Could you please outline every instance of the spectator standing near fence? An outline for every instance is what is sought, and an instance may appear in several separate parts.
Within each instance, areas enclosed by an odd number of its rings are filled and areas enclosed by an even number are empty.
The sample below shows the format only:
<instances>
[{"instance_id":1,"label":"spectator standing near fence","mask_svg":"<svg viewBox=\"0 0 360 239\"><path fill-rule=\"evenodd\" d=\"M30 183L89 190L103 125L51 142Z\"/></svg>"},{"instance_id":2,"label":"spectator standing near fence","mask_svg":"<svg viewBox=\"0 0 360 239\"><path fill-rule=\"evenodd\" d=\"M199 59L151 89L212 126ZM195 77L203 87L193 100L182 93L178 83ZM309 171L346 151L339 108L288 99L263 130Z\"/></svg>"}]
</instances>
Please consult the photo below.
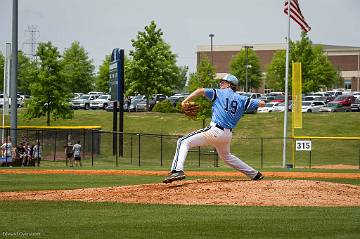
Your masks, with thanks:
<instances>
[{"instance_id":1,"label":"spectator standing near fence","mask_svg":"<svg viewBox=\"0 0 360 239\"><path fill-rule=\"evenodd\" d=\"M42 157L42 149L40 143L40 142L38 139L37 142L33 147L32 154L33 159L35 160L35 164L39 167L40 166L40 162Z\"/></svg>"},{"instance_id":2,"label":"spectator standing near fence","mask_svg":"<svg viewBox=\"0 0 360 239\"><path fill-rule=\"evenodd\" d=\"M78 142L73 146L72 150L73 158L74 156L75 166L80 166L80 167L82 166L81 159L81 148L80 141L76 141Z\"/></svg>"},{"instance_id":3,"label":"spectator standing near fence","mask_svg":"<svg viewBox=\"0 0 360 239\"><path fill-rule=\"evenodd\" d=\"M5 158L6 156L6 161L8 162L12 162L12 155L13 149L11 140L10 136L9 136L5 138L5 140L1 146L2 153Z\"/></svg>"},{"instance_id":4,"label":"spectator standing near fence","mask_svg":"<svg viewBox=\"0 0 360 239\"><path fill-rule=\"evenodd\" d=\"M25 145L26 162L26 166L33 166L32 163L33 165L32 160L32 149L29 143L27 141Z\"/></svg>"},{"instance_id":5,"label":"spectator standing near fence","mask_svg":"<svg viewBox=\"0 0 360 239\"><path fill-rule=\"evenodd\" d=\"M73 146L71 142L72 141L68 141L66 145L64 146L65 150L66 161L66 165L68 165L68 161L70 163L70 167L73 167L74 162L73 161L73 157L72 150Z\"/></svg>"},{"instance_id":6,"label":"spectator standing near fence","mask_svg":"<svg viewBox=\"0 0 360 239\"><path fill-rule=\"evenodd\" d=\"M25 145L22 141L16 148L16 155L17 159L21 162L21 165L22 167L27 166L26 155Z\"/></svg>"}]
</instances>

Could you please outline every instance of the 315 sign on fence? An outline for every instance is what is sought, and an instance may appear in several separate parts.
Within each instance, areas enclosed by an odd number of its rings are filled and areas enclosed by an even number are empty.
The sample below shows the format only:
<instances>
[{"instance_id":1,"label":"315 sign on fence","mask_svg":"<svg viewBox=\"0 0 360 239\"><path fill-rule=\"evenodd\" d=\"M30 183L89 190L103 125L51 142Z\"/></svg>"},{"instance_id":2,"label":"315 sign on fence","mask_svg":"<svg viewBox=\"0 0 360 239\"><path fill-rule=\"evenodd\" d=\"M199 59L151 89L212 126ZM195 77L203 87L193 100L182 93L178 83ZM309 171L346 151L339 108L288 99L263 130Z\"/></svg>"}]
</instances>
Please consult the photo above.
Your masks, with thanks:
<instances>
[{"instance_id":1,"label":"315 sign on fence","mask_svg":"<svg viewBox=\"0 0 360 239\"><path fill-rule=\"evenodd\" d=\"M311 141L296 141L296 151L311 151Z\"/></svg>"}]
</instances>

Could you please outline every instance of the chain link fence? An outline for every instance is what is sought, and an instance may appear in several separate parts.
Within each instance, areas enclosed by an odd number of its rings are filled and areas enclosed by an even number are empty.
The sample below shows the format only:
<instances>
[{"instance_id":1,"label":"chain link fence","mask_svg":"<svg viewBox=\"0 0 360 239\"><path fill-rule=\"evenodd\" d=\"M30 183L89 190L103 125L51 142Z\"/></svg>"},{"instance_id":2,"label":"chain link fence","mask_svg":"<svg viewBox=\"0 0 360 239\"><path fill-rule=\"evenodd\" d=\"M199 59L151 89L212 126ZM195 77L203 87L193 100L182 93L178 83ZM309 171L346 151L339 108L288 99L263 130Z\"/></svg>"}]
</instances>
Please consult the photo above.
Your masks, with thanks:
<instances>
[{"instance_id":1,"label":"chain link fence","mask_svg":"<svg viewBox=\"0 0 360 239\"><path fill-rule=\"evenodd\" d=\"M176 148L177 141L180 135L107 132L97 129L16 129L18 146L25 142L34 147L38 140L42 148L42 158L40 166L59 167L70 167L72 158L67 159L65 149L79 141L82 147L81 155L82 166L88 167L107 168L161 167L170 168ZM294 145L294 139L288 137L286 162L288 167L305 168L313 168L360 169L360 139L347 140L312 139L312 151L293 151ZM231 146L231 152L250 165L256 168L281 168L283 164L282 154L283 138L248 138L234 137ZM185 163L187 168L203 168L226 167L225 163L218 157L215 149L211 147L197 147L190 150ZM0 162L2 166L34 166L34 164L22 165L22 161L14 152L12 162ZM10 129L3 129L3 134L5 138L10 135ZM119 142L122 142L122 147L119 147Z\"/></svg>"}]
</instances>

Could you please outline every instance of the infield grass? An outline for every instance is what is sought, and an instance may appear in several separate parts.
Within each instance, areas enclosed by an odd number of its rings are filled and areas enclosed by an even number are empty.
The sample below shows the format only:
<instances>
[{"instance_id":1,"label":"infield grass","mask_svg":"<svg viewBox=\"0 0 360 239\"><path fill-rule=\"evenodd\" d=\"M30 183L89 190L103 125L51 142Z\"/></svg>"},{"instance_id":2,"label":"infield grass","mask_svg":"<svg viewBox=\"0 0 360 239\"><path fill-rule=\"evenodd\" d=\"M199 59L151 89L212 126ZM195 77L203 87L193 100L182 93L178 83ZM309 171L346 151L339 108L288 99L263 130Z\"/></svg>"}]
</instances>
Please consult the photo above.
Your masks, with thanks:
<instances>
[{"instance_id":1,"label":"infield grass","mask_svg":"<svg viewBox=\"0 0 360 239\"><path fill-rule=\"evenodd\" d=\"M157 239L180 238L210 239L229 238L237 239L242 238L358 238L360 234L360 208L327 208L305 207L250 207L228 206L189 206L167 205L152 205L108 203L61 202L35 201L19 201L15 202L4 201L0 203L0 217L4 219L1 224L2 233L7 232L14 233L18 232L37 233L30 238L131 238Z\"/></svg>"}]
</instances>

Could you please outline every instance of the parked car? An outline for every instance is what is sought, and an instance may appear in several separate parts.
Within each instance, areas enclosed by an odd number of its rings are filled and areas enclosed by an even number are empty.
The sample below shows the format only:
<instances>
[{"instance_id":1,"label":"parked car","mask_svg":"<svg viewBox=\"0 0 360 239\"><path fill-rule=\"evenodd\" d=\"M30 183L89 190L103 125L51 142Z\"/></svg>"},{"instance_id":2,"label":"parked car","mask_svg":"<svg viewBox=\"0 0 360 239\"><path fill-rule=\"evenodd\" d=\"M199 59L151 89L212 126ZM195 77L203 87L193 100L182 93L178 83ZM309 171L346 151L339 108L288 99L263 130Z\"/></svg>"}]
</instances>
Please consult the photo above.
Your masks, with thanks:
<instances>
[{"instance_id":1,"label":"parked car","mask_svg":"<svg viewBox=\"0 0 360 239\"><path fill-rule=\"evenodd\" d=\"M114 101L109 101L107 107L106 105L105 110L109 112L113 112L114 105ZM125 102L124 101L123 110L124 111L129 111L128 106L129 105ZM119 105L117 108L117 112L119 112Z\"/></svg>"},{"instance_id":2,"label":"parked car","mask_svg":"<svg viewBox=\"0 0 360 239\"><path fill-rule=\"evenodd\" d=\"M268 102L270 102L275 99L275 96L263 95L258 99L262 100L267 103Z\"/></svg>"},{"instance_id":3,"label":"parked car","mask_svg":"<svg viewBox=\"0 0 360 239\"><path fill-rule=\"evenodd\" d=\"M354 103L356 98L352 95L340 95L336 97L332 102L339 103L344 106L349 106L353 103Z\"/></svg>"},{"instance_id":4,"label":"parked car","mask_svg":"<svg viewBox=\"0 0 360 239\"><path fill-rule=\"evenodd\" d=\"M270 102L279 102L280 103L285 102L285 96L283 95L276 95L275 98Z\"/></svg>"},{"instance_id":5,"label":"parked car","mask_svg":"<svg viewBox=\"0 0 360 239\"><path fill-rule=\"evenodd\" d=\"M178 102L182 102L185 98L185 96L171 96L166 99L173 105L174 108L176 106Z\"/></svg>"},{"instance_id":6,"label":"parked car","mask_svg":"<svg viewBox=\"0 0 360 239\"><path fill-rule=\"evenodd\" d=\"M325 92L318 92L310 94L311 95L325 97L331 96L329 93Z\"/></svg>"},{"instance_id":7,"label":"parked car","mask_svg":"<svg viewBox=\"0 0 360 239\"><path fill-rule=\"evenodd\" d=\"M151 111L155 104L167 99L167 96L163 94L157 94L151 99L149 99L149 106L148 111ZM139 101L136 106L136 111L146 111L146 107L147 101L148 100L144 99L140 101Z\"/></svg>"},{"instance_id":8,"label":"parked car","mask_svg":"<svg viewBox=\"0 0 360 239\"><path fill-rule=\"evenodd\" d=\"M102 92L92 91L87 93L90 95L93 95L97 98L105 93Z\"/></svg>"},{"instance_id":9,"label":"parked car","mask_svg":"<svg viewBox=\"0 0 360 239\"><path fill-rule=\"evenodd\" d=\"M83 94L84 93L73 93L73 95L72 99L76 99L80 98Z\"/></svg>"},{"instance_id":10,"label":"parked car","mask_svg":"<svg viewBox=\"0 0 360 239\"><path fill-rule=\"evenodd\" d=\"M90 104L91 100L97 99L96 98L96 96L94 95L85 94L80 97L81 98L71 100L71 102L70 102L73 109L86 109L86 110L90 109Z\"/></svg>"},{"instance_id":11,"label":"parked car","mask_svg":"<svg viewBox=\"0 0 360 239\"><path fill-rule=\"evenodd\" d=\"M319 110L321 107L325 107L325 102L321 101L303 101L302 104L302 112L319 112Z\"/></svg>"},{"instance_id":12,"label":"parked car","mask_svg":"<svg viewBox=\"0 0 360 239\"><path fill-rule=\"evenodd\" d=\"M281 103L279 102L269 102L265 104L265 107L261 107L257 109L257 112L260 113L265 113L274 112L274 107L278 105L279 104Z\"/></svg>"},{"instance_id":13,"label":"parked car","mask_svg":"<svg viewBox=\"0 0 360 239\"><path fill-rule=\"evenodd\" d=\"M307 95L302 97L302 101L313 101L320 97L320 96L311 95Z\"/></svg>"},{"instance_id":14,"label":"parked car","mask_svg":"<svg viewBox=\"0 0 360 239\"><path fill-rule=\"evenodd\" d=\"M257 99L261 97L261 94L259 93L246 92L242 92L241 95L244 95L253 99Z\"/></svg>"},{"instance_id":15,"label":"parked car","mask_svg":"<svg viewBox=\"0 0 360 239\"><path fill-rule=\"evenodd\" d=\"M134 96L131 100L131 102L128 110L131 111L136 111L136 106L138 103L139 102L144 99L145 99L145 96L143 95L138 95Z\"/></svg>"},{"instance_id":16,"label":"parked car","mask_svg":"<svg viewBox=\"0 0 360 239\"><path fill-rule=\"evenodd\" d=\"M360 92L353 92L352 94L354 97L359 99L360 97Z\"/></svg>"},{"instance_id":17,"label":"parked car","mask_svg":"<svg viewBox=\"0 0 360 239\"><path fill-rule=\"evenodd\" d=\"M330 102L326 104L326 106L320 108L319 111L320 112L349 112L351 111L351 107L349 106L343 106L342 104L334 102Z\"/></svg>"},{"instance_id":18,"label":"parked car","mask_svg":"<svg viewBox=\"0 0 360 239\"><path fill-rule=\"evenodd\" d=\"M274 112L284 112L285 110L285 102L280 102L278 105L274 106ZM289 100L288 105L288 111L291 111L291 108L292 102L293 101Z\"/></svg>"},{"instance_id":19,"label":"parked car","mask_svg":"<svg viewBox=\"0 0 360 239\"><path fill-rule=\"evenodd\" d=\"M111 97L111 95L103 95L99 96L99 97L95 99L90 101L90 108L95 109L106 109L106 108L108 105L110 101Z\"/></svg>"},{"instance_id":20,"label":"parked car","mask_svg":"<svg viewBox=\"0 0 360 239\"><path fill-rule=\"evenodd\" d=\"M22 97L18 94L17 95L17 107L23 107L24 103L24 101ZM2 94L0 94L0 107L2 108L4 105L4 95ZM9 108L11 105L11 99L9 96L8 101Z\"/></svg>"},{"instance_id":21,"label":"parked car","mask_svg":"<svg viewBox=\"0 0 360 239\"><path fill-rule=\"evenodd\" d=\"M357 98L354 103L351 104L351 111L360 111L360 98Z\"/></svg>"},{"instance_id":22,"label":"parked car","mask_svg":"<svg viewBox=\"0 0 360 239\"><path fill-rule=\"evenodd\" d=\"M336 97L343 94L342 91L334 90L336 91L329 91L325 92L327 93L331 96Z\"/></svg>"}]
</instances>

